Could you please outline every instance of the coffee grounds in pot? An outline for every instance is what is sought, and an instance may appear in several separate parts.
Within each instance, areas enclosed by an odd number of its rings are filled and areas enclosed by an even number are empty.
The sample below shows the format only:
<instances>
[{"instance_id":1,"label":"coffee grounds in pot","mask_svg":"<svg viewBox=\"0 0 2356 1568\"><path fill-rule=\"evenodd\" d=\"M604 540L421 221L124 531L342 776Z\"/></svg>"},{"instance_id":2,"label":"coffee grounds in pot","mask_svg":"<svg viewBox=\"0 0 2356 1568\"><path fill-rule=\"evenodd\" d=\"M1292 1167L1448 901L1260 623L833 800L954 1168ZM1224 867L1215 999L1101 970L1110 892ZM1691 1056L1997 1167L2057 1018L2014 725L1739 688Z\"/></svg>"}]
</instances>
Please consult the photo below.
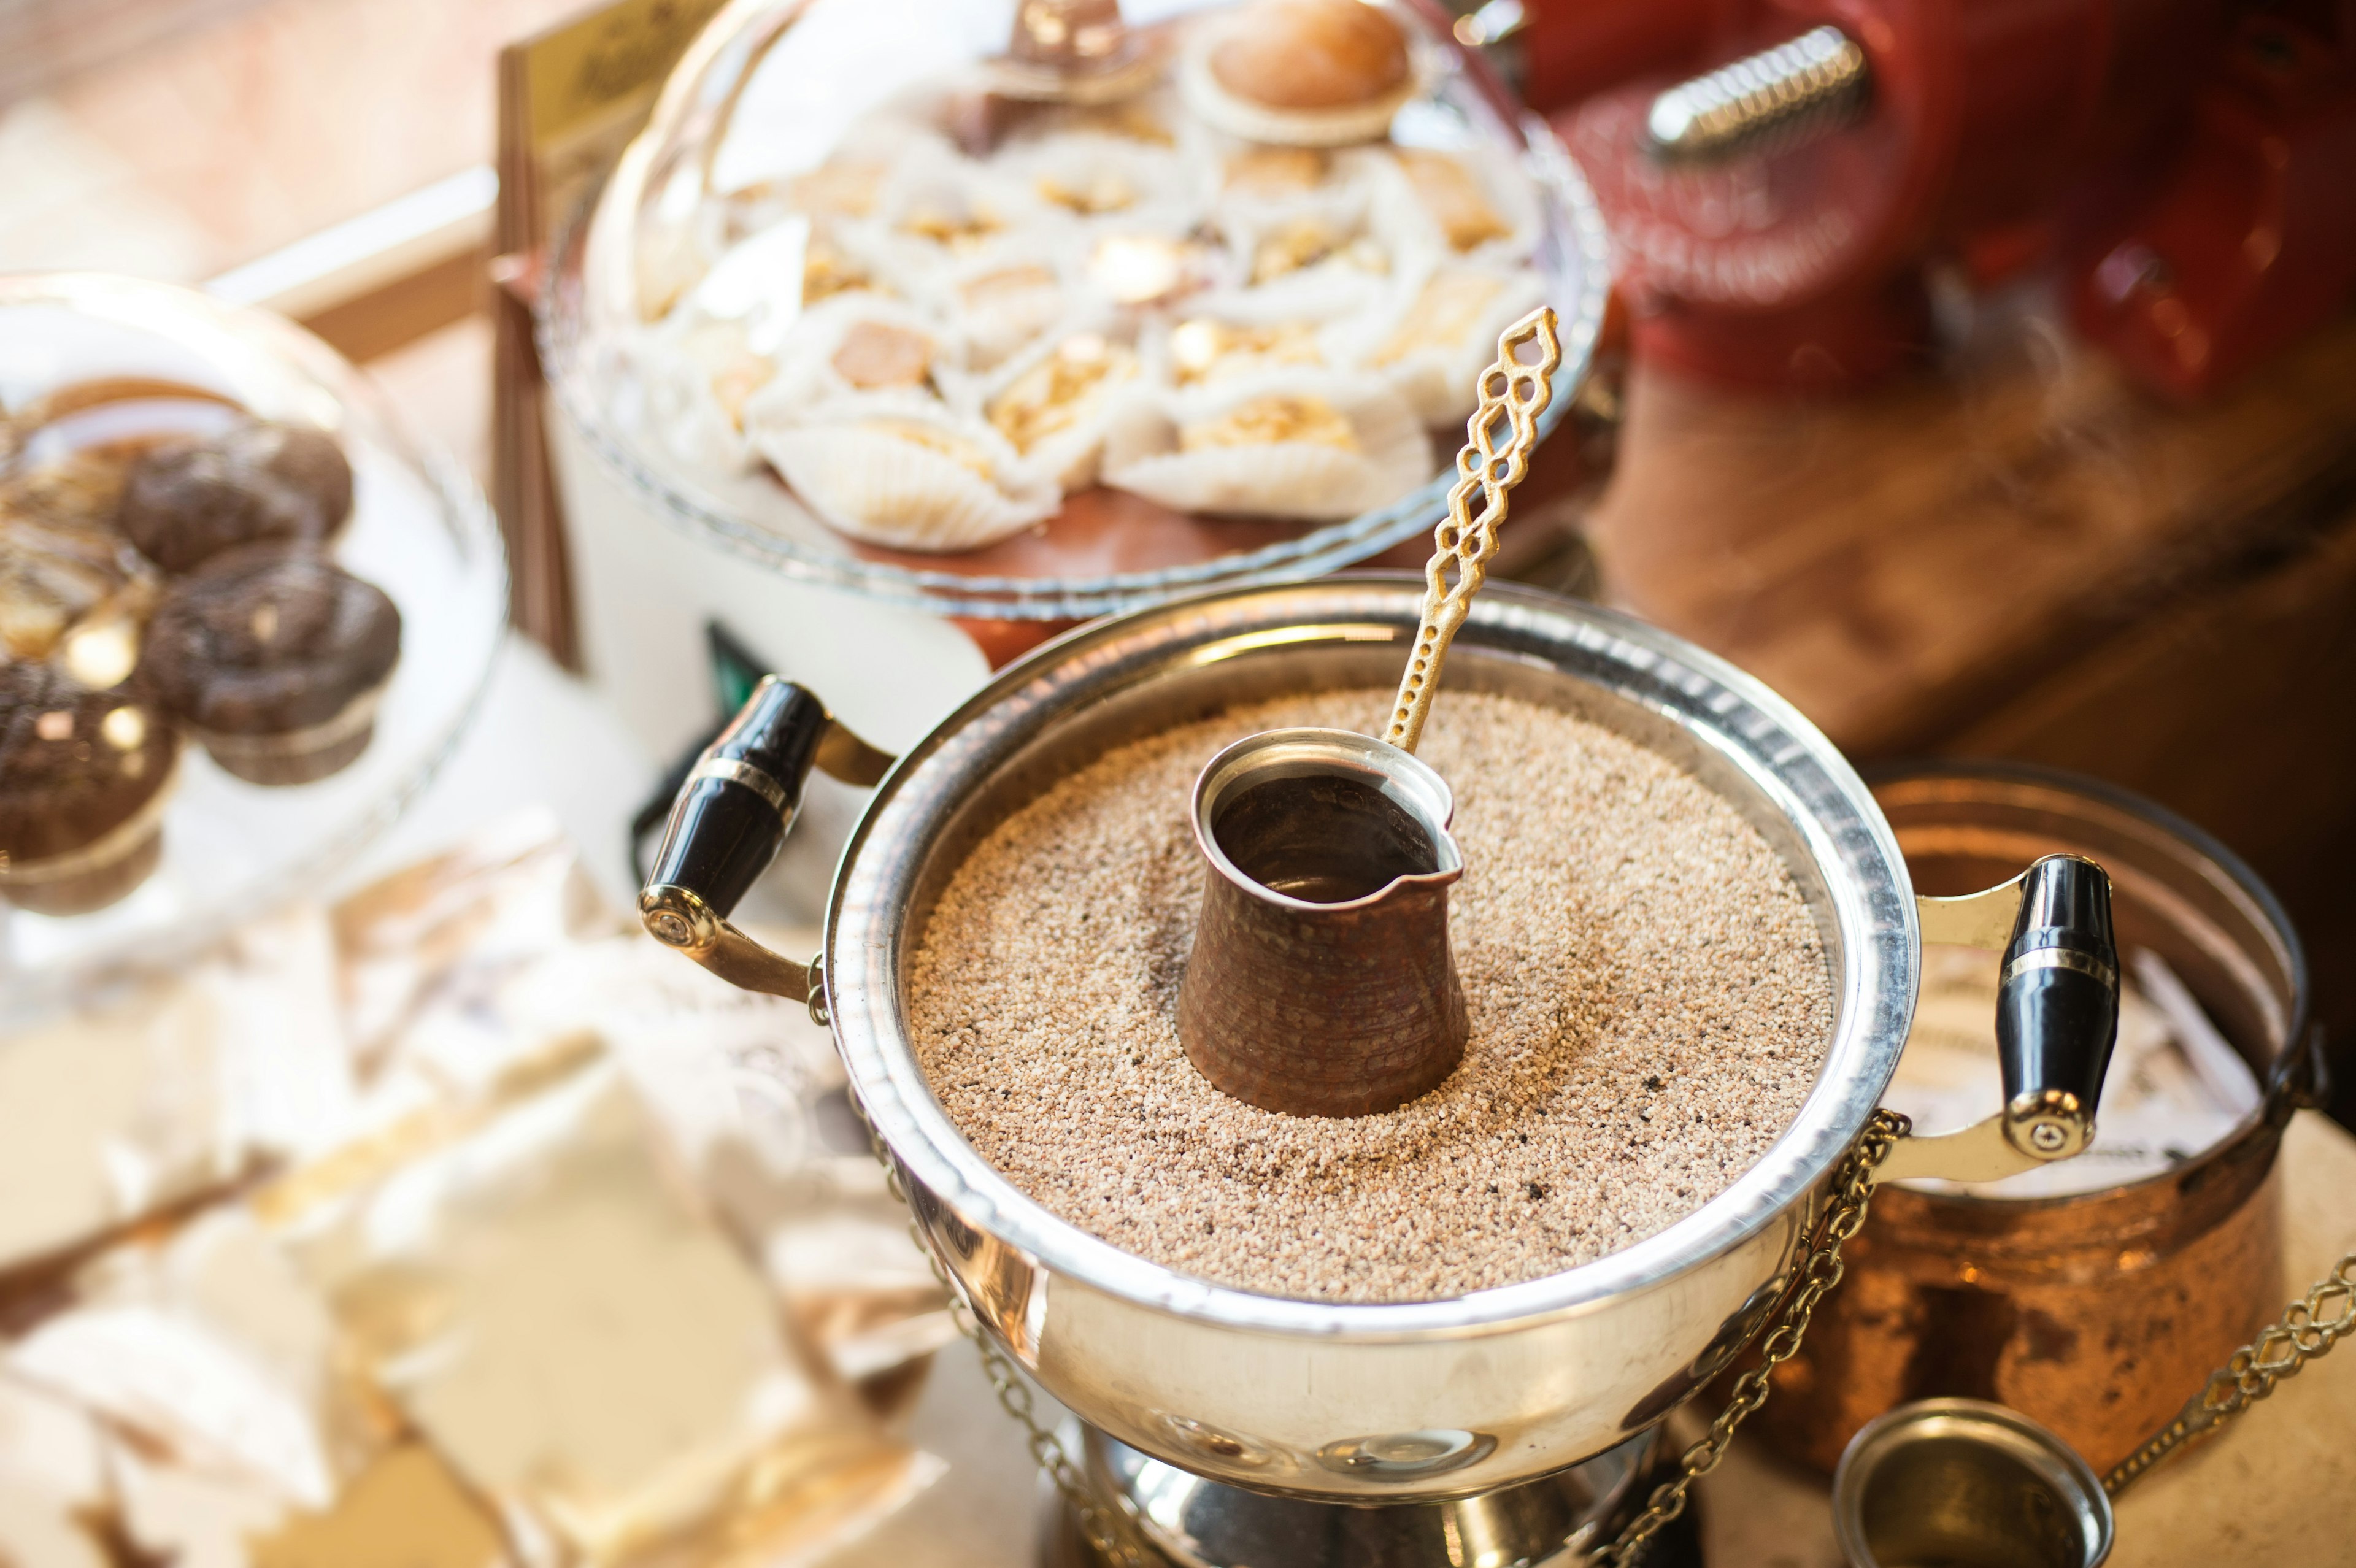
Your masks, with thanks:
<instances>
[{"instance_id":1,"label":"coffee grounds in pot","mask_svg":"<svg viewBox=\"0 0 2356 1568\"><path fill-rule=\"evenodd\" d=\"M1046 1209L1118 1246L1190 1275L1269 1295L1332 1301L1424 1301L1536 1279L1590 1262L1660 1231L1729 1187L1795 1117L1822 1065L1833 1019L1833 987L1815 923L1774 851L1727 801L1667 759L1591 722L1518 699L1451 691L1438 703L1418 753L1452 785L1466 874L1451 891L1451 936L1472 1023L1462 1066L1440 1087L1395 1111L1350 1120L1289 1116L1231 1100L1199 1075L1180 1049L1173 1012L1205 874L1189 827L1191 787L1204 763L1228 742L1265 729L1311 724L1378 733L1389 692L1351 691L1262 702L1118 748L1019 810L976 847L942 895L910 968L911 1023L919 1061L948 1114L984 1157Z\"/></svg>"}]
</instances>

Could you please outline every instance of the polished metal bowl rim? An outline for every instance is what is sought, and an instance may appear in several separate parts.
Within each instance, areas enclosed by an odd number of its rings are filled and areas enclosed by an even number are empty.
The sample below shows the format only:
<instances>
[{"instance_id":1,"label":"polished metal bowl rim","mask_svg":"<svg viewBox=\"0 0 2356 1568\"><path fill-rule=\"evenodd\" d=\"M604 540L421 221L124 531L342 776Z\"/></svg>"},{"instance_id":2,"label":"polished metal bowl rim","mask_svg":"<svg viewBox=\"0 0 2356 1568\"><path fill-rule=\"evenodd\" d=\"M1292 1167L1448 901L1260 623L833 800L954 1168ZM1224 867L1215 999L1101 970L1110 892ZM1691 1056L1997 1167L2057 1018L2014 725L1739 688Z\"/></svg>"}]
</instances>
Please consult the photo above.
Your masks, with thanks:
<instances>
[{"instance_id":1,"label":"polished metal bowl rim","mask_svg":"<svg viewBox=\"0 0 2356 1568\"><path fill-rule=\"evenodd\" d=\"M1087 700L1174 671L1287 643L1313 626L1358 641L1382 630L1403 649L1417 622L1423 580L1403 573L1362 573L1312 582L1206 592L1075 630L1008 668L907 752L883 784L843 851L829 909L824 949L827 1008L856 1094L903 1170L970 1226L1012 1246L1044 1269L1149 1307L1221 1328L1290 1337L1384 1342L1479 1337L1593 1309L1695 1268L1753 1235L1815 1193L1879 1102L1910 1029L1921 954L1912 885L1895 839L1866 786L1834 745L1779 695L1730 665L1632 616L1510 585L1494 585L1477 601L1456 645L1461 660L1490 653L1552 668L1560 664L1521 644L1607 665L1648 697L1619 691L1685 728L1747 776L1787 817L1818 867L1846 960L1836 977L1837 1020L1823 1072L1794 1123L1746 1174L1693 1214L1651 1238L1565 1274L1451 1299L1401 1304L1339 1304L1277 1297L1215 1285L1133 1255L1054 1215L1000 1175L960 1134L928 1089L904 1029L900 951L926 841L1012 743Z\"/></svg>"}]
</instances>

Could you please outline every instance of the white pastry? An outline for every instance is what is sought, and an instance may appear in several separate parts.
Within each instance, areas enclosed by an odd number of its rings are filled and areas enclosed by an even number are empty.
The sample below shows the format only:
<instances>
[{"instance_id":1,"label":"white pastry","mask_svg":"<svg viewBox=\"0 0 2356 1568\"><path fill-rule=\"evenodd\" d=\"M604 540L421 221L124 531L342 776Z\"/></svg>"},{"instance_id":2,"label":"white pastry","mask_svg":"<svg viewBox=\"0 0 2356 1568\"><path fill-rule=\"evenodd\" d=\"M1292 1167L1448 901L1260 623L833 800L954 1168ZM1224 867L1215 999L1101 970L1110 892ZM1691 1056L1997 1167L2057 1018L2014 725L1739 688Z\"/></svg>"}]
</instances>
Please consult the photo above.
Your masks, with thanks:
<instances>
[{"instance_id":1,"label":"white pastry","mask_svg":"<svg viewBox=\"0 0 2356 1568\"><path fill-rule=\"evenodd\" d=\"M1182 510L1319 519L1342 518L1389 504L1431 476L1433 461L1429 437L1406 404L1380 383L1312 372L1253 380L1217 396L1171 395L1156 404L1124 407L1108 434L1102 471L1106 483Z\"/></svg>"},{"instance_id":2,"label":"white pastry","mask_svg":"<svg viewBox=\"0 0 2356 1568\"><path fill-rule=\"evenodd\" d=\"M952 551L980 548L1048 518L1061 503L1055 482L1037 474L985 420L899 400L873 399L862 403L846 400L792 422L755 430L755 443L802 500L826 522L843 532L887 547L923 551Z\"/></svg>"},{"instance_id":3,"label":"white pastry","mask_svg":"<svg viewBox=\"0 0 2356 1568\"><path fill-rule=\"evenodd\" d=\"M1141 363L1136 348L1098 328L1064 333L1023 357L994 389L984 408L989 421L1032 468L1053 478L1066 491L1094 484L1104 432L1122 396L1137 387Z\"/></svg>"},{"instance_id":4,"label":"white pastry","mask_svg":"<svg viewBox=\"0 0 2356 1568\"><path fill-rule=\"evenodd\" d=\"M941 142L912 143L894 168L871 215L844 225L844 233L862 252L874 259L892 284L905 293L919 295L934 288L944 276L1013 249L1025 249L1069 226L1070 214L1041 199L1019 173L963 157Z\"/></svg>"},{"instance_id":5,"label":"white pastry","mask_svg":"<svg viewBox=\"0 0 2356 1568\"><path fill-rule=\"evenodd\" d=\"M647 391L647 415L662 444L675 457L691 467L734 475L749 473L758 460L743 432L744 402L775 377L775 362L750 350L743 323L704 321L678 312L671 320L647 331L632 350Z\"/></svg>"},{"instance_id":6,"label":"white pastry","mask_svg":"<svg viewBox=\"0 0 2356 1568\"><path fill-rule=\"evenodd\" d=\"M1333 362L1324 338L1330 324L1295 318L1253 319L1246 313L1205 312L1177 320L1153 340L1152 362L1159 379L1178 389L1217 386L1305 368L1323 368Z\"/></svg>"},{"instance_id":7,"label":"white pastry","mask_svg":"<svg viewBox=\"0 0 2356 1568\"><path fill-rule=\"evenodd\" d=\"M1324 162L1312 181L1309 165L1280 160L1272 152L1232 157L1214 216L1237 286L1259 297L1256 310L1330 319L1369 308L1381 299L1400 265L1400 236L1377 224L1376 202L1385 171L1362 151L1312 155Z\"/></svg>"},{"instance_id":8,"label":"white pastry","mask_svg":"<svg viewBox=\"0 0 2356 1568\"><path fill-rule=\"evenodd\" d=\"M989 371L1033 345L1040 336L1069 315L1075 293L1066 276L1075 264L1072 247L1040 244L1018 247L948 272L927 303L953 325L964 346L967 364L976 371Z\"/></svg>"},{"instance_id":9,"label":"white pastry","mask_svg":"<svg viewBox=\"0 0 2356 1568\"><path fill-rule=\"evenodd\" d=\"M1406 219L1429 230L1440 252L1450 258L1494 263L1524 261L1531 252L1537 229L1537 205L1527 179L1515 171L1503 173L1476 156L1432 148L1399 147L1382 159L1387 166L1381 200L1387 219L1395 190L1405 197Z\"/></svg>"},{"instance_id":10,"label":"white pastry","mask_svg":"<svg viewBox=\"0 0 2356 1568\"><path fill-rule=\"evenodd\" d=\"M1127 228L1145 224L1171 233L1183 233L1199 221L1206 204L1205 181L1199 165L1171 150L1134 141L1095 134L1058 134L1016 144L991 161L993 170L1022 183L1038 202L1085 224L1111 222Z\"/></svg>"},{"instance_id":11,"label":"white pastry","mask_svg":"<svg viewBox=\"0 0 2356 1568\"><path fill-rule=\"evenodd\" d=\"M791 418L821 415L838 400L884 396L917 411L946 401L969 411L972 405L965 345L943 321L912 304L862 292L824 302L806 311L775 350L776 376L744 400L740 423L748 432Z\"/></svg>"},{"instance_id":12,"label":"white pastry","mask_svg":"<svg viewBox=\"0 0 2356 1568\"><path fill-rule=\"evenodd\" d=\"M1364 339L1368 345L1363 363L1387 381L1427 424L1452 424L1469 417L1477 400L1476 380L1483 368L1494 360L1499 334L1540 301L1544 287L1537 275L1526 270L1451 265L1435 268L1419 278L1405 280L1395 298L1398 306Z\"/></svg>"},{"instance_id":13,"label":"white pastry","mask_svg":"<svg viewBox=\"0 0 2356 1568\"><path fill-rule=\"evenodd\" d=\"M1114 229L1098 236L1088 247L1081 276L1091 297L1107 304L1141 308L1164 307L1221 281L1216 256L1209 246L1194 239L1147 229Z\"/></svg>"}]
</instances>

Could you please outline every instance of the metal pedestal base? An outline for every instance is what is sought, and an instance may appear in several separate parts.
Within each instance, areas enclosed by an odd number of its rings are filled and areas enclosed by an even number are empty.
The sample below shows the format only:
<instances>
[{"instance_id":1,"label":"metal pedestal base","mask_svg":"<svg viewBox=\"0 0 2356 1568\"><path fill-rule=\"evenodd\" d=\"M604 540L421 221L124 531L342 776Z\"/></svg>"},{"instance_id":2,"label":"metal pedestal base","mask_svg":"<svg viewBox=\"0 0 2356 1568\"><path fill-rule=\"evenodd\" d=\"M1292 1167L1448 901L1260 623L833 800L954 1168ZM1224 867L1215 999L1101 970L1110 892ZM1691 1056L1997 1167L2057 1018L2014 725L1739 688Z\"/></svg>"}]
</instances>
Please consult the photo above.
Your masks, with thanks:
<instances>
[{"instance_id":1,"label":"metal pedestal base","mask_svg":"<svg viewBox=\"0 0 2356 1568\"><path fill-rule=\"evenodd\" d=\"M1087 1479L1099 1499L1122 1520L1142 1560L1157 1568L1583 1568L1640 1508L1655 1479L1656 1436L1648 1433L1569 1470L1520 1487L1444 1503L1355 1507L1265 1495L1213 1482L1145 1456L1091 1429L1067 1423L1064 1440L1078 1448ZM1043 1497L1042 1568L1117 1568L1087 1544L1073 1509L1049 1488ZM1698 1568L1701 1560L1691 1511L1654 1540L1644 1568Z\"/></svg>"}]
</instances>

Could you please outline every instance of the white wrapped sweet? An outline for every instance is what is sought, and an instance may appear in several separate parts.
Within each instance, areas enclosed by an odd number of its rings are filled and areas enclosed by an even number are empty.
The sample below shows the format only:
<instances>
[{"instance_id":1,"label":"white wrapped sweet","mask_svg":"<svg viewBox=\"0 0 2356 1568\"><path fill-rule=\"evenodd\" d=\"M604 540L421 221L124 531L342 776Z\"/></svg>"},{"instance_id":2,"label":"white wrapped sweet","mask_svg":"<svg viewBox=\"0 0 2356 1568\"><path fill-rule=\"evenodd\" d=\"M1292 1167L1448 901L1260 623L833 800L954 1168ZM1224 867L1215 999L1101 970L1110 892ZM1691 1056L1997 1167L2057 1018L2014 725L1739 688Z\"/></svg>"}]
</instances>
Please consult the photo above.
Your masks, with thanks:
<instances>
[{"instance_id":1,"label":"white wrapped sweet","mask_svg":"<svg viewBox=\"0 0 2356 1568\"><path fill-rule=\"evenodd\" d=\"M1106 483L1181 510L1314 519L1342 518L1392 503L1430 476L1435 464L1428 434L1402 400L1377 381L1314 370L1241 379L1198 394L1179 393L1123 405L1108 432L1102 467Z\"/></svg>"},{"instance_id":2,"label":"white wrapped sweet","mask_svg":"<svg viewBox=\"0 0 2356 1568\"><path fill-rule=\"evenodd\" d=\"M1086 225L1113 222L1182 234L1199 222L1207 206L1206 182L1201 165L1174 150L1133 139L1084 132L1052 134L1014 142L989 162L993 172L1023 184L1036 201Z\"/></svg>"},{"instance_id":3,"label":"white wrapped sweet","mask_svg":"<svg viewBox=\"0 0 2356 1568\"><path fill-rule=\"evenodd\" d=\"M806 311L774 349L776 377L749 400L744 411L745 425L773 425L804 415L821 413L837 401L874 394L898 394L920 406L944 402L969 413L975 405L971 381L965 368L966 347L944 324L915 304L873 293L858 293L823 301Z\"/></svg>"},{"instance_id":4,"label":"white wrapped sweet","mask_svg":"<svg viewBox=\"0 0 2356 1568\"><path fill-rule=\"evenodd\" d=\"M648 412L667 448L685 463L734 475L752 471L758 460L744 435L746 404L777 375L776 353L792 336L807 308L836 295L871 291L870 274L839 249L817 219L793 212L731 248L663 320L646 329L634 349L648 388Z\"/></svg>"},{"instance_id":5,"label":"white wrapped sweet","mask_svg":"<svg viewBox=\"0 0 2356 1568\"><path fill-rule=\"evenodd\" d=\"M842 400L791 422L755 426L752 439L758 449L798 496L828 524L849 535L891 548L936 552L977 549L1052 517L1062 498L1057 485L1031 468L987 421L924 400L889 393L859 400Z\"/></svg>"},{"instance_id":6,"label":"white wrapped sweet","mask_svg":"<svg viewBox=\"0 0 2356 1568\"><path fill-rule=\"evenodd\" d=\"M1055 334L1013 363L994 385L984 407L988 421L1031 468L1050 477L1065 491L1083 488L1096 481L1104 437L1121 402L1139 390L1141 362L1138 350L1104 323Z\"/></svg>"},{"instance_id":7,"label":"white wrapped sweet","mask_svg":"<svg viewBox=\"0 0 2356 1568\"><path fill-rule=\"evenodd\" d=\"M1476 382L1482 369L1494 359L1500 333L1542 301L1543 282L1526 269L1448 263L1400 281L1391 309L1366 336L1363 364L1398 394L1424 423L1440 425L1458 423L1470 415L1476 402Z\"/></svg>"},{"instance_id":8,"label":"white wrapped sweet","mask_svg":"<svg viewBox=\"0 0 2356 1568\"><path fill-rule=\"evenodd\" d=\"M1295 217L1316 218L1352 229L1363 225L1382 165L1367 151L1264 146L1230 143L1217 152L1215 217L1224 229L1261 229Z\"/></svg>"},{"instance_id":9,"label":"white wrapped sweet","mask_svg":"<svg viewBox=\"0 0 2356 1568\"><path fill-rule=\"evenodd\" d=\"M1446 259L1497 265L1526 261L1535 246L1540 220L1534 191L1521 175L1454 152L1418 147L1400 147L1380 154L1376 225L1400 236L1414 229L1429 250Z\"/></svg>"},{"instance_id":10,"label":"white wrapped sweet","mask_svg":"<svg viewBox=\"0 0 2356 1568\"><path fill-rule=\"evenodd\" d=\"M999 252L950 269L932 289L926 303L953 325L965 347L966 363L976 371L990 371L1034 345L1042 335L1071 315L1075 292L1070 279L1076 259L1071 244L1033 243L1010 246Z\"/></svg>"},{"instance_id":11,"label":"white wrapped sweet","mask_svg":"<svg viewBox=\"0 0 2356 1568\"><path fill-rule=\"evenodd\" d=\"M1201 308L1159 325L1143 341L1149 374L1155 384L1188 393L1295 371L1325 369L1351 362L1356 332L1352 324L1323 321L1251 307L1260 302L1223 295L1204 301Z\"/></svg>"},{"instance_id":12,"label":"white wrapped sweet","mask_svg":"<svg viewBox=\"0 0 2356 1568\"><path fill-rule=\"evenodd\" d=\"M1016 249L1027 250L1071 227L1069 214L1041 200L1020 174L965 157L938 139L920 138L908 143L884 182L870 214L844 224L844 232L863 253L872 256L887 282L901 293L919 297L933 294L949 274Z\"/></svg>"},{"instance_id":13,"label":"white wrapped sweet","mask_svg":"<svg viewBox=\"0 0 2356 1568\"><path fill-rule=\"evenodd\" d=\"M644 333L633 350L645 389L647 416L666 450L690 467L736 476L753 472L759 461L743 429L745 405L775 375L774 362L751 351L742 322L704 320L682 312Z\"/></svg>"},{"instance_id":14,"label":"white wrapped sweet","mask_svg":"<svg viewBox=\"0 0 2356 1568\"><path fill-rule=\"evenodd\" d=\"M1331 318L1365 309L1380 299L1399 261L1399 235L1385 232L1376 222L1382 168L1362 149L1339 153L1290 148L1241 150L1229 155L1214 214L1238 289L1260 300L1259 311Z\"/></svg>"},{"instance_id":15,"label":"white wrapped sweet","mask_svg":"<svg viewBox=\"0 0 2356 1568\"><path fill-rule=\"evenodd\" d=\"M1215 248L1194 237L1172 235L1143 229L1109 229L1088 243L1081 274L1088 298L1098 304L1138 308L1167 308L1222 281L1221 257Z\"/></svg>"}]
</instances>

